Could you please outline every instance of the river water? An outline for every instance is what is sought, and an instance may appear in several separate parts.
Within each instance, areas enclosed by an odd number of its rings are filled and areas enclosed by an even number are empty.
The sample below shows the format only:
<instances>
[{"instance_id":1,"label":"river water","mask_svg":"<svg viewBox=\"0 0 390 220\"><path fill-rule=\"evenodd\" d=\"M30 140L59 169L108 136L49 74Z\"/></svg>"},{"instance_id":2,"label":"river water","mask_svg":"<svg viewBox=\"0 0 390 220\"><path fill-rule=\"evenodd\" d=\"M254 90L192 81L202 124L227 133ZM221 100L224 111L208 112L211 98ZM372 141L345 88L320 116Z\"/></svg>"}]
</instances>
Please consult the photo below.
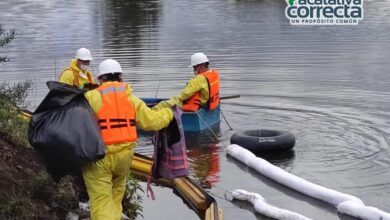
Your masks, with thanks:
<instances>
[{"instance_id":1,"label":"river water","mask_svg":"<svg viewBox=\"0 0 390 220\"><path fill-rule=\"evenodd\" d=\"M286 2L282 0L176 0L152 1L86 0L82 1L36 0L0 1L0 23L6 28L14 28L17 34L13 43L1 51L2 55L7 54L11 61L0 65L0 81L14 82L27 79L35 82L28 98L30 110L34 110L48 91L44 83L49 80L55 80L80 46L90 48L95 59L91 65L96 73L99 62L106 58L115 58L121 63L125 73L125 80L133 86L134 94L140 97L167 97L178 94L193 73L188 67L190 54L201 51L209 55L212 66L221 72L221 95L240 94L241 98L223 101L222 110L233 130L222 120L219 135L220 141L212 141L214 135L210 133L188 138L188 152L191 165L191 176L212 194L224 211L225 219L267 219L260 215L254 214L251 206L242 202L231 203L223 197L233 190L239 188L262 194L269 203L300 213L316 220L351 219L337 213L335 208L291 190L257 174L226 155L225 149L232 134L237 131L253 129L267 129L286 130L292 132L296 138L294 152L279 157L267 158L273 164L314 183L359 197L368 205L390 212L390 78L388 74L390 67L390 0L364 0L364 19L357 26L291 26L284 13ZM152 201L144 197L144 219L197 219L196 215L174 195L170 189L155 187L157 201ZM150 137L142 137L137 151L148 155L152 154Z\"/></svg>"}]
</instances>

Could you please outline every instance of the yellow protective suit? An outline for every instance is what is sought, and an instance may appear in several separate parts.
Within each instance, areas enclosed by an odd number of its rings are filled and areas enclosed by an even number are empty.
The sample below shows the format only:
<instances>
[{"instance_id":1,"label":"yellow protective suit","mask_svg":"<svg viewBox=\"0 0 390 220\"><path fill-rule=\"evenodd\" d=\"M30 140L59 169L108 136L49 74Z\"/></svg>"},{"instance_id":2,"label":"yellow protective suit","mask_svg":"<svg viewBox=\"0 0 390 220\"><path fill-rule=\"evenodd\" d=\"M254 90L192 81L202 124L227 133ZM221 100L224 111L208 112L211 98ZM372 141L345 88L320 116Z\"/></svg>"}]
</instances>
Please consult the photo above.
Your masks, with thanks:
<instances>
[{"instance_id":1,"label":"yellow protective suit","mask_svg":"<svg viewBox=\"0 0 390 220\"><path fill-rule=\"evenodd\" d=\"M118 144L108 145L106 149L106 154L105 158L87 165L83 169L83 175L90 201L90 211L92 220L121 220L122 208L121 203L125 192L127 177L130 171L130 165L136 143L132 142ZM158 130L168 126L173 117L171 109L167 108L157 111L153 111L147 107L143 101L131 94L131 87L128 85L127 89L129 100L134 104L136 113L136 126L144 130ZM86 92L85 96L95 113L98 112L102 105L102 98L100 92L96 90Z\"/></svg>"},{"instance_id":2,"label":"yellow protective suit","mask_svg":"<svg viewBox=\"0 0 390 220\"><path fill-rule=\"evenodd\" d=\"M169 99L170 100L160 102L160 103L152 108L156 110L164 108L169 108L175 105L182 107L182 102L192 97L196 92L200 91L200 97L201 105L205 105L209 98L209 91L207 79L202 75L198 74L192 78L178 96L174 96Z\"/></svg>"},{"instance_id":3,"label":"yellow protective suit","mask_svg":"<svg viewBox=\"0 0 390 220\"><path fill-rule=\"evenodd\" d=\"M93 75L90 71L84 71L80 69L77 65L77 59L72 59L68 68L67 68L61 73L59 81L60 82L70 85L74 85L73 80L74 82L74 76L73 72L79 73L79 89L83 90L84 88L84 84L89 83L87 75L88 75L91 77L92 81L92 83L96 83L95 82Z\"/></svg>"}]
</instances>

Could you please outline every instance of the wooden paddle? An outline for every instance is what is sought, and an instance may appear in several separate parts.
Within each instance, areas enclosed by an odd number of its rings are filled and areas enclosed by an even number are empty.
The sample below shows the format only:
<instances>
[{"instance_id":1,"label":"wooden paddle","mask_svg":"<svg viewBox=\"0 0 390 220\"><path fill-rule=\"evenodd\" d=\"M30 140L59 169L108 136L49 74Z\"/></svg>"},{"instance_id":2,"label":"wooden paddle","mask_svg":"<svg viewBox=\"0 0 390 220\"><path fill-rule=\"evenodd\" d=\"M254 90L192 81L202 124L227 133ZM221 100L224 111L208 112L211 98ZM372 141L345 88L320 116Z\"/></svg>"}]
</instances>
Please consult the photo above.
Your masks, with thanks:
<instances>
[{"instance_id":1,"label":"wooden paddle","mask_svg":"<svg viewBox=\"0 0 390 220\"><path fill-rule=\"evenodd\" d=\"M234 94L236 95L222 96L221 95L220 100L224 100L236 98L238 98L241 96L238 94ZM152 106L159 104L157 103L148 103L147 106L150 107L154 107ZM164 100L169 100L167 99L161 99Z\"/></svg>"},{"instance_id":2,"label":"wooden paddle","mask_svg":"<svg viewBox=\"0 0 390 220\"><path fill-rule=\"evenodd\" d=\"M229 99L238 98L241 96L238 94L235 95L223 96L220 97L220 100L224 100Z\"/></svg>"}]
</instances>

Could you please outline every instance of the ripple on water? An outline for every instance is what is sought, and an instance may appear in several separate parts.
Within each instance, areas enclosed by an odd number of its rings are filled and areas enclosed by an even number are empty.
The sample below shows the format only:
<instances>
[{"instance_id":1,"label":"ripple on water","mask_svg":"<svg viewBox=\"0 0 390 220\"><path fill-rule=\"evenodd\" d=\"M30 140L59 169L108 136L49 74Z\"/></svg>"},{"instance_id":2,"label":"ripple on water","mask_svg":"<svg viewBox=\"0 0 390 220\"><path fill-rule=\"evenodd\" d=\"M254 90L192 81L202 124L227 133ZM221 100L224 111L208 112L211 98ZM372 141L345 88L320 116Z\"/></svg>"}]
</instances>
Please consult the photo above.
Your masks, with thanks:
<instances>
[{"instance_id":1,"label":"ripple on water","mask_svg":"<svg viewBox=\"0 0 390 220\"><path fill-rule=\"evenodd\" d=\"M190 54L200 50L209 55L212 67L219 69L221 74L221 94L241 93L240 99L222 101L222 110L235 131L264 128L291 131L297 139L293 157L268 158L271 162L291 172L319 184L360 196L369 204L389 210L390 176L390 109L389 52L389 18L390 6L387 0L368 0L364 1L365 18L359 25L338 27L298 27L290 25L284 14L286 1L227 1L219 0L205 1L195 0L133 1L118 5L118 1L98 0L75 1L19 0L15 1L0 1L0 21L7 28L14 28L17 33L16 39L7 48L1 48L1 54L7 54L12 61L0 66L0 79L12 82L28 79L34 80L35 85L27 100L32 103L31 110L35 109L47 92L45 81L58 79L59 72L67 66L78 47L90 48L95 59L91 65L96 74L100 60L114 58L120 61L124 70L124 80L132 84L135 94L142 97L167 97L178 94L192 74L192 70L187 68ZM230 162L222 160L224 153L218 149L213 153L205 149L190 147L188 152L199 156L189 157L193 171L192 175L205 185L214 186L208 178L210 166L204 162L219 154L220 166L219 176L240 176L245 187L252 187L251 183L246 183L245 169L231 173ZM153 149L150 137L141 137L136 151L152 156ZM222 121L220 148L229 143L228 127ZM242 211L224 201L218 201L227 207L231 216L243 217ZM271 191L275 202L289 201L287 195L277 196L278 191ZM193 12L207 12L207 20ZM228 186L230 182L218 182L220 189ZM334 213L326 215L323 219L337 218ZM317 210L308 213L317 217ZM310 206L305 211L314 209Z\"/></svg>"}]
</instances>

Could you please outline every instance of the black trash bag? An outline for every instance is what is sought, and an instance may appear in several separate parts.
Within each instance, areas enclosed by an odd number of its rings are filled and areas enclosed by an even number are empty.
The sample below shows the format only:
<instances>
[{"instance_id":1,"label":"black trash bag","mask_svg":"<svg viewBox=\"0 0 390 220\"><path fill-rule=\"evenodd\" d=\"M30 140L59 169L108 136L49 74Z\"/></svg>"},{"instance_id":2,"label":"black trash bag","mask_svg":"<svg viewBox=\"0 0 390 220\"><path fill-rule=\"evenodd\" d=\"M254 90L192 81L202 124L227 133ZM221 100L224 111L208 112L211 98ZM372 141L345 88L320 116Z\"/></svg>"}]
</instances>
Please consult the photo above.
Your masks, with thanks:
<instances>
[{"instance_id":1,"label":"black trash bag","mask_svg":"<svg viewBox=\"0 0 390 220\"><path fill-rule=\"evenodd\" d=\"M42 158L46 166L47 171L55 180L59 180L62 176L70 174L79 174L83 165L87 163L103 158L105 154L105 145L101 137L100 131L95 114L84 97L83 92L76 88L59 82L49 81L47 85L50 91L33 114L30 122L28 134L30 143L38 152Z\"/></svg>"}]
</instances>

